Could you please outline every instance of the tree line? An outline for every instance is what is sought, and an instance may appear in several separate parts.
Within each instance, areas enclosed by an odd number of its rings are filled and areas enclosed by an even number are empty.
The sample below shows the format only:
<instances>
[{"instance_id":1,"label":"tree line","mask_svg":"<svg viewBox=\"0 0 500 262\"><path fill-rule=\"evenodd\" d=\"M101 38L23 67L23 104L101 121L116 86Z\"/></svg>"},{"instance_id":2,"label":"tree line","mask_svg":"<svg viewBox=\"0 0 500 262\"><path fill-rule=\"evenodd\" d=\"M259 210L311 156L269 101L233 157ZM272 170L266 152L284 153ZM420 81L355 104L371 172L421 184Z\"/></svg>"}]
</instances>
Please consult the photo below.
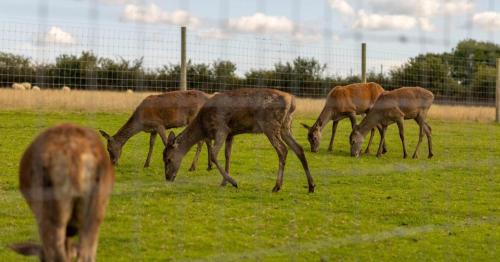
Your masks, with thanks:
<instances>
[{"instance_id":1,"label":"tree line","mask_svg":"<svg viewBox=\"0 0 500 262\"><path fill-rule=\"evenodd\" d=\"M131 60L100 57L89 51L85 51L78 55L61 55L56 58L54 63L39 64L24 56L0 52L0 86L5 87L9 86L14 82L29 82L44 88L59 88L65 85L79 89L120 90L131 89L141 91L156 90L171 90L178 89L180 76L180 64L165 65L156 69L146 69L143 65L143 59ZM367 73L367 80L379 83L385 88L389 90L403 86L422 86L434 92L438 99L452 101L491 102L495 99L496 58L500 56L500 46L494 43L469 40L460 41L450 52L424 54L411 58L405 63L384 73L371 71ZM290 62L278 62L270 69L251 69L242 76L236 73L237 67L234 62L223 60L218 60L211 63L197 63L187 62L188 88L210 91L221 91L244 87L272 87L304 97L323 97L333 86L344 85L362 81L358 75L343 76L326 74L327 64L321 64L316 58L298 57Z\"/></svg>"}]
</instances>

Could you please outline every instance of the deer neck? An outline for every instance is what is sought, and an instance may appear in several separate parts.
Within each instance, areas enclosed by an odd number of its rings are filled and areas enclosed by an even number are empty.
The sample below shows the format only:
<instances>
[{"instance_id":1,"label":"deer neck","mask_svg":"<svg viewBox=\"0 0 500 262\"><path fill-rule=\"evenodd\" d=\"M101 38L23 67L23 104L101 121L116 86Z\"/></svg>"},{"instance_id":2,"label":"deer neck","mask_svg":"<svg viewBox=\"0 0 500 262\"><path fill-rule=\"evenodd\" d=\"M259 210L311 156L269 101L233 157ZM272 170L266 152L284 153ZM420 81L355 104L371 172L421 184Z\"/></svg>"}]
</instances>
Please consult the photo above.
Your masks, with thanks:
<instances>
[{"instance_id":1,"label":"deer neck","mask_svg":"<svg viewBox=\"0 0 500 262\"><path fill-rule=\"evenodd\" d=\"M193 145L197 144L197 143L205 138L205 136L201 126L197 120L195 119L188 127L180 133L177 139L179 153L183 156L188 152Z\"/></svg>"},{"instance_id":2,"label":"deer neck","mask_svg":"<svg viewBox=\"0 0 500 262\"><path fill-rule=\"evenodd\" d=\"M115 141L121 146L122 146L133 136L142 130L134 121L132 116L117 132L113 137L114 141Z\"/></svg>"},{"instance_id":3,"label":"deer neck","mask_svg":"<svg viewBox=\"0 0 500 262\"><path fill-rule=\"evenodd\" d=\"M368 113L368 115L363 119L359 125L359 129L358 130L363 136L363 137L367 135L371 130L377 126L380 121L380 117L379 114L378 114L373 111L372 110L372 114Z\"/></svg>"},{"instance_id":4,"label":"deer neck","mask_svg":"<svg viewBox=\"0 0 500 262\"><path fill-rule=\"evenodd\" d=\"M325 106L314 124L313 123L312 130L318 130L321 132L331 118L332 114L331 110L329 109Z\"/></svg>"}]
</instances>

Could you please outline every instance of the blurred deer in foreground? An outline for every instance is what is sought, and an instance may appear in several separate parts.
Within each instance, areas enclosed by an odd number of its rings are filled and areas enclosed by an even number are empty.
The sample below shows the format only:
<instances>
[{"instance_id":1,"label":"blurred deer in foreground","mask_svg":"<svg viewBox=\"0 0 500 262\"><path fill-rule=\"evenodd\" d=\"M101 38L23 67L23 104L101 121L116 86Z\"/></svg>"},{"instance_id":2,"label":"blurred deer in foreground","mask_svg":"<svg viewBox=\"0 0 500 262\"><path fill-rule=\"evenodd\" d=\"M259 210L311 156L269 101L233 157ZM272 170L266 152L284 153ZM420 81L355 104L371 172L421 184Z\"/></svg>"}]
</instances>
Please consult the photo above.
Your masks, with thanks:
<instances>
[{"instance_id":1,"label":"blurred deer in foreground","mask_svg":"<svg viewBox=\"0 0 500 262\"><path fill-rule=\"evenodd\" d=\"M351 152L351 156L359 156L364 138L369 130L378 125L382 125L382 136L377 154L377 157L380 157L382 153L382 145L385 139L386 130L388 125L395 123L398 125L399 133L403 149L403 158L407 158L407 152L404 137L404 119L414 119L419 126L419 139L413 157L418 158L418 150L423 138L424 134L427 136L429 153L428 158L433 157L432 148L432 141L431 128L425 121L428 111L434 100L434 95L429 91L420 87L403 87L395 90L385 92L380 95L373 107L367 115L362 121L359 126L355 127L350 136Z\"/></svg>"},{"instance_id":2,"label":"blurred deer in foreground","mask_svg":"<svg viewBox=\"0 0 500 262\"><path fill-rule=\"evenodd\" d=\"M185 126L191 122L197 114L199 110L203 105L211 96L201 91L193 90L186 91L173 91L158 95L152 95L145 98L137 108L129 119L118 131L115 135L111 136L102 130L98 130L108 141L107 148L110 157L114 165L116 165L120 157L123 145L134 135L142 131L151 133L149 149L146 161L143 167L149 167L152 153L157 134L159 134L164 144L167 142L166 129L175 128ZM201 151L202 144L200 141L197 148L196 153L189 171L195 170L198 158ZM208 170L212 169L210 160L208 163Z\"/></svg>"},{"instance_id":3,"label":"blurred deer in foreground","mask_svg":"<svg viewBox=\"0 0 500 262\"><path fill-rule=\"evenodd\" d=\"M332 134L329 145L328 150L332 152L333 148L334 138L336 133L338 122L343 119L348 118L350 119L352 128L356 125L356 115L367 113L371 108L378 97L384 90L381 86L375 83L358 83L345 86L337 86L332 89L327 96L324 108L315 122L312 127L302 123L302 124L308 131L308 138L312 152L318 152L323 128L326 127L327 123L331 120L333 121L332 130ZM368 145L364 153L369 153L375 129L372 129ZM384 143L384 153L386 151Z\"/></svg>"},{"instance_id":4,"label":"blurred deer in foreground","mask_svg":"<svg viewBox=\"0 0 500 262\"><path fill-rule=\"evenodd\" d=\"M48 129L40 134L25 151L20 164L20 188L34 215L37 222L41 245L30 243L10 245L12 249L21 254L38 256L41 261L71 261L75 257L80 261L95 261L100 223L103 221L105 211L114 181L114 174L113 167L109 159L98 135L95 131L69 124L64 124ZM79 245L73 245L70 241L70 237L79 235Z\"/></svg>"},{"instance_id":5,"label":"blurred deer in foreground","mask_svg":"<svg viewBox=\"0 0 500 262\"><path fill-rule=\"evenodd\" d=\"M207 141L209 146L209 152L211 159L218 169L223 178L221 185L225 185L227 181L237 188L237 183L229 174L229 167L232 144L234 135L246 133L264 133L278 154L279 160L279 168L273 192L279 191L283 182L283 174L288 150L287 146L291 148L300 160L305 171L310 192L314 192L314 182L309 170L303 149L293 138L291 130L292 114L295 109L295 98L290 94L276 90L263 88L239 89L218 94L208 101L201 109L198 115L176 138L172 131L169 136L167 145L164 151L165 176L168 181L174 180L184 156L192 146L200 141ZM225 169L222 168L217 159L218 152L225 141L226 145L225 154L226 160ZM209 142L214 141L214 146Z\"/></svg>"}]
</instances>

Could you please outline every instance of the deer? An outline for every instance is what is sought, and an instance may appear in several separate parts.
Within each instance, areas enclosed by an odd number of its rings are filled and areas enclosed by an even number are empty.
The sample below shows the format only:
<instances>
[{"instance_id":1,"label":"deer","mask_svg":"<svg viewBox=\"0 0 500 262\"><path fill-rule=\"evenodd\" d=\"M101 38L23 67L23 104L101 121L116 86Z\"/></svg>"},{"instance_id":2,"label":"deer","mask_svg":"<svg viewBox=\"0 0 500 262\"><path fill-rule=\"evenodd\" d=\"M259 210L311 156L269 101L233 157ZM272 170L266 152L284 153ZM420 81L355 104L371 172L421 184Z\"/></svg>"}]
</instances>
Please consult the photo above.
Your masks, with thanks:
<instances>
[{"instance_id":1,"label":"deer","mask_svg":"<svg viewBox=\"0 0 500 262\"><path fill-rule=\"evenodd\" d=\"M401 88L385 92L381 94L370 111L360 124L354 128L350 136L351 156L359 157L361 148L364 138L369 130L378 125L382 125L382 130L380 143L376 157L380 157L382 152L381 146L385 139L386 129L389 124L396 123L398 127L403 149L403 158L407 158L407 152L404 137L404 119L414 119L419 126L419 139L414 153L413 158L418 158L418 150L425 133L428 143L428 158L433 158L432 147L432 139L431 128L426 121L427 114L434 100L434 96L432 92L421 87L401 87Z\"/></svg>"},{"instance_id":2,"label":"deer","mask_svg":"<svg viewBox=\"0 0 500 262\"><path fill-rule=\"evenodd\" d=\"M10 248L23 255L39 256L40 261L72 261L76 257L78 261L95 261L100 225L104 219L105 211L115 179L114 170L98 134L94 130L70 124L61 124L44 131L30 144L24 153L20 162L20 189L36 219L39 234L42 244L28 243L12 244ZM78 236L79 241L78 245L71 244L71 237Z\"/></svg>"},{"instance_id":3,"label":"deer","mask_svg":"<svg viewBox=\"0 0 500 262\"><path fill-rule=\"evenodd\" d=\"M164 144L167 145L166 129L181 127L185 126L191 122L203 105L211 96L201 91L192 90L186 91L174 91L168 92L158 95L151 95L147 97L137 106L132 115L124 125L112 136L102 130L98 130L107 141L107 149L114 166L117 165L123 147L128 140L133 136L142 131L150 133L150 140L148 154L143 167L149 167L154 146L157 135L159 134ZM200 142L197 147L193 161L189 170L193 172L196 168L197 161L203 144ZM210 160L208 163L208 170L213 169Z\"/></svg>"},{"instance_id":4,"label":"deer","mask_svg":"<svg viewBox=\"0 0 500 262\"><path fill-rule=\"evenodd\" d=\"M183 158L193 145L203 140L207 142L210 159L215 165L223 178L221 186L225 186L227 182L238 188L237 183L229 174L232 145L234 136L246 133L264 133L274 148L278 156L279 164L276 183L272 191L277 193L283 185L283 176L288 147L292 149L299 159L305 172L308 184L309 192L313 193L315 187L303 149L296 141L292 135L291 125L293 113L296 107L295 96L275 89L259 88L242 88L218 94L205 103L196 117L179 135L175 136L174 132L170 132L163 154L165 177L167 181L174 181ZM225 141L225 169L221 166L217 158L220 149Z\"/></svg>"},{"instance_id":5,"label":"deer","mask_svg":"<svg viewBox=\"0 0 500 262\"><path fill-rule=\"evenodd\" d=\"M378 97L384 90L379 84L371 82L369 83L357 83L344 86L335 86L328 94L326 100L325 105L315 123L311 126L301 123L308 131L308 140L310 144L311 150L314 153L319 151L320 142L323 128L327 125L330 120L333 120L332 133L327 151L333 151L334 139L339 121L346 118L350 119L352 129L356 124L356 115L365 114L370 110ZM369 153L375 129L372 129L368 145L365 151L365 155ZM384 143L384 153L387 151ZM380 127L377 127L380 131Z\"/></svg>"}]
</instances>

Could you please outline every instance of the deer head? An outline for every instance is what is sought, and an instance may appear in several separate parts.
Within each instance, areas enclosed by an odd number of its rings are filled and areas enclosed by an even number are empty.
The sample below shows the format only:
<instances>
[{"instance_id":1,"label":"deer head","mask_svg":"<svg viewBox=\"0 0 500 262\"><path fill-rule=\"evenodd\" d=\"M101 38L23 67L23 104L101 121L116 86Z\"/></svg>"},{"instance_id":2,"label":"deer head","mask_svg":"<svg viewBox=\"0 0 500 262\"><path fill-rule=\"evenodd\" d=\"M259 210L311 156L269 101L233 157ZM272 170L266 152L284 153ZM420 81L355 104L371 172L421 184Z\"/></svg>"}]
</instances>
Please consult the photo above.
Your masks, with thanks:
<instances>
[{"instance_id":1,"label":"deer head","mask_svg":"<svg viewBox=\"0 0 500 262\"><path fill-rule=\"evenodd\" d=\"M354 157L359 157L361 153L361 151L362 145L364 141L364 137L359 131L359 125L355 125L357 126L354 126L353 130L350 135L350 140L351 156Z\"/></svg>"},{"instance_id":2,"label":"deer head","mask_svg":"<svg viewBox=\"0 0 500 262\"><path fill-rule=\"evenodd\" d=\"M321 131L317 128L308 126L307 124L301 123L302 126L308 130L308 140L310 144L311 150L311 152L318 152L321 138Z\"/></svg>"},{"instance_id":3,"label":"deer head","mask_svg":"<svg viewBox=\"0 0 500 262\"><path fill-rule=\"evenodd\" d=\"M178 143L176 140L176 135L171 131L167 139L167 144L163 152L163 156L165 175L165 179L172 182L174 181L177 173L181 164L182 156L178 149Z\"/></svg>"},{"instance_id":4,"label":"deer head","mask_svg":"<svg viewBox=\"0 0 500 262\"><path fill-rule=\"evenodd\" d=\"M100 134L107 140L107 150L109 154L110 159L113 165L117 165L119 159L121 154L122 146L111 136L104 131L103 130L99 130Z\"/></svg>"}]
</instances>

